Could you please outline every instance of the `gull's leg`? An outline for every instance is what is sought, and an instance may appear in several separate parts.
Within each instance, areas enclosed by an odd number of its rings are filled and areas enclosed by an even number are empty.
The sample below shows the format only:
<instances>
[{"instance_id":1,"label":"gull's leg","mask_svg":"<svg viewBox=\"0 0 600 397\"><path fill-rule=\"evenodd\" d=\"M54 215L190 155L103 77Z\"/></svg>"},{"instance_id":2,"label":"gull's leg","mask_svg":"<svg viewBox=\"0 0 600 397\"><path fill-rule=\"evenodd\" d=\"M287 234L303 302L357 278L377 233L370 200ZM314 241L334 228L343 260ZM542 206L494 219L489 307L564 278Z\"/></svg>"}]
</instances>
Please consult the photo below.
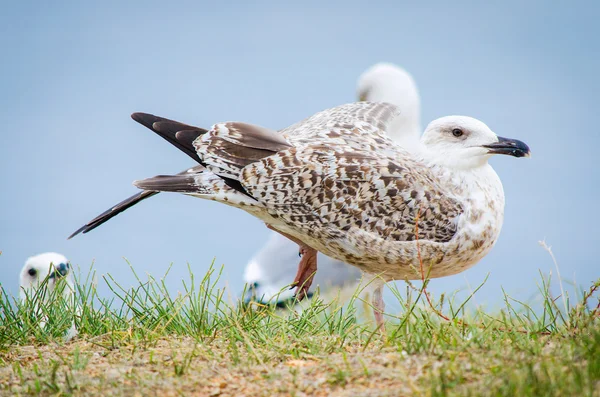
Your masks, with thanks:
<instances>
[{"instance_id":1,"label":"gull's leg","mask_svg":"<svg viewBox=\"0 0 600 397\"><path fill-rule=\"evenodd\" d=\"M376 276L365 274L363 276L363 281L366 285L366 289L372 293L371 304L377 328L383 336L385 334L385 328L384 317L385 303L383 299L383 288L385 284L384 280L380 276Z\"/></svg>"},{"instance_id":2,"label":"gull's leg","mask_svg":"<svg viewBox=\"0 0 600 397\"><path fill-rule=\"evenodd\" d=\"M285 233L280 231L268 224L265 224L268 228L275 231L299 245L301 259L299 264L297 273L292 284L297 287L296 297L299 301L305 298L312 283L313 277L317 270L317 257L318 251L310 247L301 241Z\"/></svg>"},{"instance_id":3,"label":"gull's leg","mask_svg":"<svg viewBox=\"0 0 600 397\"><path fill-rule=\"evenodd\" d=\"M385 336L385 328L384 317L385 303L383 299L383 289L384 283L382 282L375 286L373 293L372 302L376 324L380 332ZM377 279L372 282L377 283Z\"/></svg>"},{"instance_id":4,"label":"gull's leg","mask_svg":"<svg viewBox=\"0 0 600 397\"><path fill-rule=\"evenodd\" d=\"M296 293L296 297L299 301L305 298L312 283L313 277L317 270L317 257L318 251L307 246L300 246L300 252L302 256L299 264L297 273L293 283L298 289Z\"/></svg>"}]
</instances>

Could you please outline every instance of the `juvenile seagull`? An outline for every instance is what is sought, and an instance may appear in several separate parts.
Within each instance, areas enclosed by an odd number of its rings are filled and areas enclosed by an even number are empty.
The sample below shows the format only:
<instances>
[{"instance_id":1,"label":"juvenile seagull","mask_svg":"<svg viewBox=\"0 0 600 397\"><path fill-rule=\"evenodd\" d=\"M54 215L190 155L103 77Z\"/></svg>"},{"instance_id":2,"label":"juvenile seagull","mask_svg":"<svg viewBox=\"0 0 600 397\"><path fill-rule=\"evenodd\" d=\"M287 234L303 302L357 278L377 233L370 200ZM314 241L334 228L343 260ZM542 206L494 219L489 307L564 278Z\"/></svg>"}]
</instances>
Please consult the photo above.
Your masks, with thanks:
<instances>
[{"instance_id":1,"label":"juvenile seagull","mask_svg":"<svg viewBox=\"0 0 600 397\"><path fill-rule=\"evenodd\" d=\"M413 78L403 69L389 63L378 63L367 70L359 77L357 89L359 100L374 102L388 102L399 106L402 111L402 115L396 119L388 131L391 137L401 145L412 151L418 146L419 138L421 132L420 121L420 98ZM160 192L145 190L132 195L102 213L84 225L72 234L69 239L80 233L86 234L119 214L144 200L154 196ZM158 127L166 134L160 135L181 150L186 151L185 147L181 145L167 133L169 128L185 128L203 134L208 131L201 128L185 125L180 123L170 124L168 119L164 119ZM204 166L198 165L180 172L180 174L192 174L204 172ZM185 152L197 161L200 160L191 152ZM247 274L257 274L249 269ZM251 280L251 284L256 280Z\"/></svg>"},{"instance_id":2,"label":"juvenile seagull","mask_svg":"<svg viewBox=\"0 0 600 397\"><path fill-rule=\"evenodd\" d=\"M59 279L64 279L66 285L63 291L63 296L68 302L72 303L74 288L71 270L69 262L67 258L60 254L52 252L48 252L28 258L20 274L20 300L24 303L28 300L32 300L36 298L47 300L55 289ZM73 322L71 327L66 333L65 340L69 340L76 336L78 332ZM43 329L47 321L42 319L40 325ZM45 291L40 291L40 288L45 288Z\"/></svg>"},{"instance_id":3,"label":"juvenile seagull","mask_svg":"<svg viewBox=\"0 0 600 397\"><path fill-rule=\"evenodd\" d=\"M481 121L462 116L451 116L432 121L424 132L422 156L416 156L392 142L385 132L400 112L393 104L360 102L340 106L320 112L279 132L243 122L216 123L206 134L188 126L147 114L133 113L132 118L170 141L207 168L203 173L153 177L133 183L144 190L177 192L216 201L242 209L264 221L268 226L299 244L302 255L294 282L299 300L306 295L317 267L317 251L360 268L365 273L380 276L383 280L420 279L420 265L433 278L456 274L474 265L490 251L499 234L503 220L504 196L501 181L487 161L494 154L506 154L518 157L529 156L529 148L521 141L498 137ZM383 326L383 304L380 282L373 295L374 314L379 326Z\"/></svg>"},{"instance_id":4,"label":"juvenile seagull","mask_svg":"<svg viewBox=\"0 0 600 397\"><path fill-rule=\"evenodd\" d=\"M386 132L392 140L412 153L417 153L419 149L421 129L420 120L420 99L416 84L411 75L403 69L390 63L378 63L367 69L359 78L357 84L357 96L360 101L377 102L387 102L395 105L401 110L401 114L393 120ZM286 307L289 301L293 301L294 292L285 288L290 282L289 274L297 267L298 257L296 244L278 233L272 232L264 246L249 260L244 272L244 280L248 287L244 299L245 303L255 300L262 303L274 303L279 307ZM319 286L321 293L327 293L343 287L353 287L361 276L360 269L319 253L318 255L319 271L314 277L312 288Z\"/></svg>"},{"instance_id":5,"label":"juvenile seagull","mask_svg":"<svg viewBox=\"0 0 600 397\"><path fill-rule=\"evenodd\" d=\"M398 106L403 112L395 119L386 132L396 143L412 152L417 152L422 130L420 124L420 97L414 80L410 74L403 69L390 63L378 63L367 69L359 78L357 84L357 96L360 101L379 102L387 102ZM266 303L275 298L277 306L285 307L294 294L292 290L283 290L290 282L289 275L297 265L297 245L278 233L273 232L264 246L249 261L244 272L244 280L249 287L244 298L246 302L256 300ZM320 270L315 276L313 285L318 285L324 293L329 288L338 288L351 285L361 277L361 270L321 254L318 259ZM101 214L72 234L69 239L81 232L86 233L101 225L113 217L144 200L159 193L155 191L144 190L122 201ZM205 171L203 166L197 166L181 172L181 174L191 174ZM198 128L189 126L190 130ZM207 130L198 129L200 133ZM167 127L163 124L160 128Z\"/></svg>"}]
</instances>

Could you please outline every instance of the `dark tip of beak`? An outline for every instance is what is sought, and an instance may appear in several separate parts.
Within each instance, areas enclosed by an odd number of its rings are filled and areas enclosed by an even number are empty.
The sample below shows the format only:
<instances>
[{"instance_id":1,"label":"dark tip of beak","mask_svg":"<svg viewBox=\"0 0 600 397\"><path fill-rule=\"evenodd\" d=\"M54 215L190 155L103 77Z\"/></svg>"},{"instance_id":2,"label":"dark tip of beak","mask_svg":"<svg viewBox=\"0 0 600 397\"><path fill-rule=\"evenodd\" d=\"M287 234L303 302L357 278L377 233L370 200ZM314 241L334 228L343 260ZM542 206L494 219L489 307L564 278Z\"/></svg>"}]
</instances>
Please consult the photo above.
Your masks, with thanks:
<instances>
[{"instance_id":1,"label":"dark tip of beak","mask_svg":"<svg viewBox=\"0 0 600 397\"><path fill-rule=\"evenodd\" d=\"M61 276L66 276L69 271L69 265L66 263L60 263L57 269Z\"/></svg>"},{"instance_id":2,"label":"dark tip of beak","mask_svg":"<svg viewBox=\"0 0 600 397\"><path fill-rule=\"evenodd\" d=\"M530 157L530 149L527 144L521 141L515 139L511 139L498 136L498 142L482 146L489 149L488 154L499 154L510 155L516 157Z\"/></svg>"},{"instance_id":3,"label":"dark tip of beak","mask_svg":"<svg viewBox=\"0 0 600 397\"><path fill-rule=\"evenodd\" d=\"M65 263L60 263L54 267L54 270L50 273L49 278L49 279L58 278L66 276L69 271L69 265Z\"/></svg>"}]
</instances>

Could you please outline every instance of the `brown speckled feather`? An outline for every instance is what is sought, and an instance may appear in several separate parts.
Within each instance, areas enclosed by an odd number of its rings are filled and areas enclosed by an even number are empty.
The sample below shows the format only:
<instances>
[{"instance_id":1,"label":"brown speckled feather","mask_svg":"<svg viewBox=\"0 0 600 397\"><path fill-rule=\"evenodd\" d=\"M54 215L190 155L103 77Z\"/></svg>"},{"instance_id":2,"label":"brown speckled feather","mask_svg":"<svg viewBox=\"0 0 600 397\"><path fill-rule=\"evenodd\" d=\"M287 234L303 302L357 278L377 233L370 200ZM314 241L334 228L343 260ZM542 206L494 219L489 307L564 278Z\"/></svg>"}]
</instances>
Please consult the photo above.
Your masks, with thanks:
<instances>
[{"instance_id":1,"label":"brown speckled feather","mask_svg":"<svg viewBox=\"0 0 600 397\"><path fill-rule=\"evenodd\" d=\"M393 105L383 103L371 104L363 102L341 106L315 115L280 132L262 130L260 137L252 135L252 145L241 145L247 127L232 128L232 123L216 124L210 132L195 142L199 154L210 170L216 174L238 179L246 191L264 206L269 215L316 238L343 238L346 233L356 230L372 234L374 238L398 241L413 241L415 237L415 219L420 212L419 239L440 242L449 241L457 231L456 217L463 212L458 202L444 195L428 169L400 147L394 145L385 134L386 125L399 113ZM270 148L274 151L254 149L263 142L273 142L282 136L286 138Z\"/></svg>"},{"instance_id":2,"label":"brown speckled feather","mask_svg":"<svg viewBox=\"0 0 600 397\"><path fill-rule=\"evenodd\" d=\"M194 143L195 148L201 155L202 160L206 163L209 170L220 176L238 180L241 170L246 166L261 159L272 155L281 150L289 149L293 146L285 140L279 132L261 127L239 122L228 122L215 125L202 139L197 139Z\"/></svg>"},{"instance_id":3,"label":"brown speckled feather","mask_svg":"<svg viewBox=\"0 0 600 397\"><path fill-rule=\"evenodd\" d=\"M422 165L407 158L399 165L398 157L369 155L365 153L349 152L339 152L339 147L329 148L322 146L317 149L307 146L279 153L245 168L242 177L242 184L247 191L265 205L271 216L277 216L291 226L299 227L307 233L325 233L329 238L343 235L356 229L374 234L379 238L397 241L413 241L415 237L415 220L420 212L419 239L437 242L447 242L454 236L457 226L456 217L463 213L460 204L455 200L446 196L424 169Z\"/></svg>"}]
</instances>

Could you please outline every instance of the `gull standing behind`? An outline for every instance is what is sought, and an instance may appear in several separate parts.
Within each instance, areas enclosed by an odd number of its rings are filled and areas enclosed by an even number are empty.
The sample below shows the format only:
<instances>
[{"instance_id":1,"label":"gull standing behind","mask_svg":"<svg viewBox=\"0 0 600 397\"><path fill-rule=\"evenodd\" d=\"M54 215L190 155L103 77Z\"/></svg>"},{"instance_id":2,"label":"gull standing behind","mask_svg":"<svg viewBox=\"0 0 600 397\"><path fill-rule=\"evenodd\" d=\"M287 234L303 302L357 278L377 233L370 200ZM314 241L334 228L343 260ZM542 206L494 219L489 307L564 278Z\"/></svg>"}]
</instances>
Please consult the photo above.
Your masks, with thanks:
<instances>
[{"instance_id":1,"label":"gull standing behind","mask_svg":"<svg viewBox=\"0 0 600 397\"><path fill-rule=\"evenodd\" d=\"M60 254L52 252L48 252L28 258L20 274L20 299L23 305L28 300L45 304L52 295L56 288L58 280L61 279L65 281L63 296L69 305L74 305L74 287L71 267L67 258ZM65 336L66 342L76 336L78 333L74 321ZM48 319L43 319L40 323L40 327L44 328ZM43 302L36 301L36 299L43 299ZM45 288L44 292L39 288Z\"/></svg>"},{"instance_id":2,"label":"gull standing behind","mask_svg":"<svg viewBox=\"0 0 600 397\"><path fill-rule=\"evenodd\" d=\"M422 131L420 123L420 96L414 79L406 70L389 63L379 63L367 69L359 78L357 84L357 96L360 101L392 103L400 109L400 115L393 120L386 132L395 143L414 153L419 151L420 143L419 139ZM273 303L280 307L285 307L294 300L294 292L286 287L292 282L288 276L298 268L298 246L292 241L278 233L272 232L264 246L249 260L244 272L244 280L248 287L244 302L256 301L263 303ZM362 272L357 268L320 253L318 254L319 272L315 274L312 286L308 293L310 297L317 286L322 295L335 296L340 288L355 289Z\"/></svg>"}]
</instances>

